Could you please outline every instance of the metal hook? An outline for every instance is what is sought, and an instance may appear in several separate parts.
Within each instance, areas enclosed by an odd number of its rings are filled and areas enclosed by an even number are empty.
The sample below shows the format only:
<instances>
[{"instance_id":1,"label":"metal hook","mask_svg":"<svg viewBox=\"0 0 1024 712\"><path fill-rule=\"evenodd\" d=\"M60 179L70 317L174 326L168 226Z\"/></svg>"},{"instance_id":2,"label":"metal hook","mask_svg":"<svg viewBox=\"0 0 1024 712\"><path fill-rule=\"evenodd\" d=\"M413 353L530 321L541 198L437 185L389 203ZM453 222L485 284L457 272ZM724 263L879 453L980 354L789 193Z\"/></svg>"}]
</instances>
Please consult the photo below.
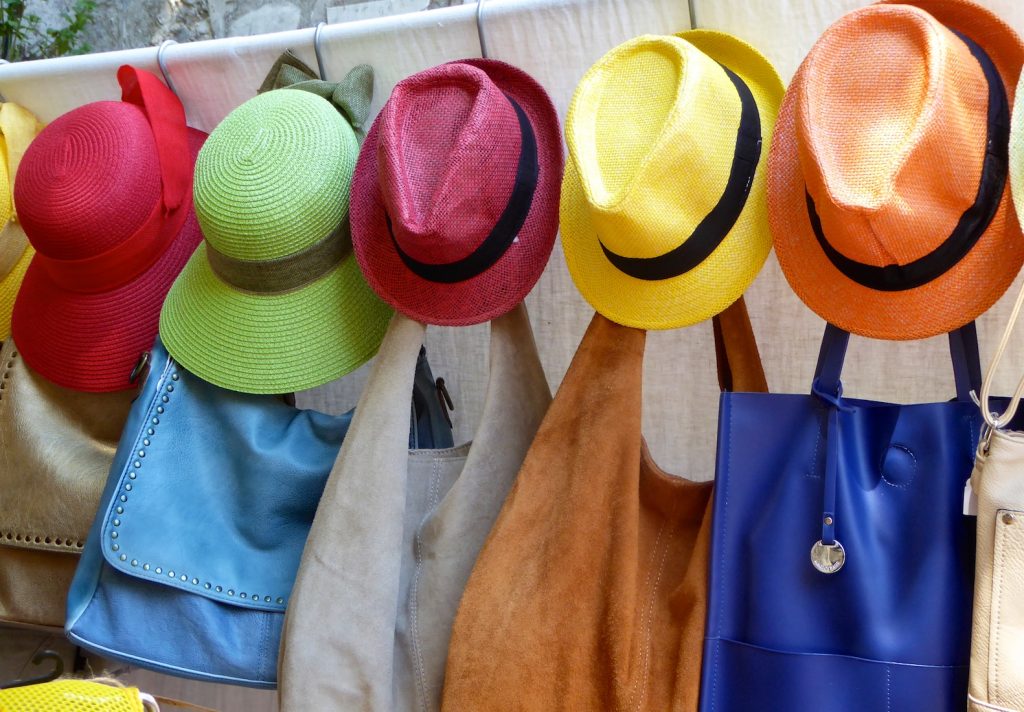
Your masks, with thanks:
<instances>
[{"instance_id":1,"label":"metal hook","mask_svg":"<svg viewBox=\"0 0 1024 712\"><path fill-rule=\"evenodd\" d=\"M321 35L323 27L328 23L322 21L317 24L315 28L313 41L314 45L314 50L319 73L320 79L326 81L326 75L321 46Z\"/></svg>"},{"instance_id":2,"label":"metal hook","mask_svg":"<svg viewBox=\"0 0 1024 712\"><path fill-rule=\"evenodd\" d=\"M37 666L41 664L46 660L51 660L54 664L54 669L49 673L35 677L21 679L15 680L7 684L3 685L0 689L9 689L50 682L59 678L64 673L64 662L61 655L51 650L43 650L36 654L32 659L32 664Z\"/></svg>"},{"instance_id":3,"label":"metal hook","mask_svg":"<svg viewBox=\"0 0 1024 712\"><path fill-rule=\"evenodd\" d=\"M484 58L488 58L488 54L484 29L483 16L484 0L477 0L476 15L476 22L477 26L479 43L482 57Z\"/></svg>"},{"instance_id":4,"label":"metal hook","mask_svg":"<svg viewBox=\"0 0 1024 712\"><path fill-rule=\"evenodd\" d=\"M165 52L168 46L178 43L172 39L165 39L159 46L157 52L157 61L159 69L168 88L178 97L180 102L181 97L171 77L165 56Z\"/></svg>"}]
</instances>

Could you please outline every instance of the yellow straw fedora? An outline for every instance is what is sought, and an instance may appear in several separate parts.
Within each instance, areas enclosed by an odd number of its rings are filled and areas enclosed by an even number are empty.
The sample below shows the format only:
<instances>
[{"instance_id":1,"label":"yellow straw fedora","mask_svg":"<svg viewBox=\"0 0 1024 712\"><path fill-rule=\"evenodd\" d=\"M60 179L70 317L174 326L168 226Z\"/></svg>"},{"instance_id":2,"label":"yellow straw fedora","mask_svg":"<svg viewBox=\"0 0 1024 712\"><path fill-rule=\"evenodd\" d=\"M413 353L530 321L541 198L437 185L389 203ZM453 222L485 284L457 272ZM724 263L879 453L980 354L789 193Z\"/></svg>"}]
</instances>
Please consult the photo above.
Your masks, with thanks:
<instances>
[{"instance_id":1,"label":"yellow straw fedora","mask_svg":"<svg viewBox=\"0 0 1024 712\"><path fill-rule=\"evenodd\" d=\"M569 150L560 205L561 236L569 270L582 295L598 312L617 323L642 329L668 329L694 324L720 313L741 295L757 275L771 249L765 191L768 145L784 90L776 70L758 51L739 39L721 32L694 30L671 36L642 36L623 43L606 54L583 77L573 97L565 123Z\"/></svg>"},{"instance_id":2,"label":"yellow straw fedora","mask_svg":"<svg viewBox=\"0 0 1024 712\"><path fill-rule=\"evenodd\" d=\"M16 172L22 156L32 140L42 127L31 113L15 103L7 102L0 105L0 181L0 343L10 336L12 309L17 293L34 252L30 246L27 238L16 218L13 197L13 187Z\"/></svg>"}]
</instances>

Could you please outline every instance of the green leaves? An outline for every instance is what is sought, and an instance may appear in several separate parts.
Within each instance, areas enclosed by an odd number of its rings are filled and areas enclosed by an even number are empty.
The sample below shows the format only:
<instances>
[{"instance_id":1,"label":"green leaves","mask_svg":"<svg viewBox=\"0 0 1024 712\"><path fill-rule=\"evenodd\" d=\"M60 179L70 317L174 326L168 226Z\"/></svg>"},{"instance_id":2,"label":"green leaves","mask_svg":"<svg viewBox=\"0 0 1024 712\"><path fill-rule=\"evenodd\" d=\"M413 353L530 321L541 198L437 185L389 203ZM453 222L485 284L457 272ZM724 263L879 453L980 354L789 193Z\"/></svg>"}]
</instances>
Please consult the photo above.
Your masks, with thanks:
<instances>
[{"instance_id":1,"label":"green leaves","mask_svg":"<svg viewBox=\"0 0 1024 712\"><path fill-rule=\"evenodd\" d=\"M89 52L91 48L82 38L84 31L93 20L96 4L94 0L76 0L70 8L60 13L61 26L48 28L42 26L42 18L32 13L25 14L25 0L0 0L0 56L10 61L45 58Z\"/></svg>"}]
</instances>

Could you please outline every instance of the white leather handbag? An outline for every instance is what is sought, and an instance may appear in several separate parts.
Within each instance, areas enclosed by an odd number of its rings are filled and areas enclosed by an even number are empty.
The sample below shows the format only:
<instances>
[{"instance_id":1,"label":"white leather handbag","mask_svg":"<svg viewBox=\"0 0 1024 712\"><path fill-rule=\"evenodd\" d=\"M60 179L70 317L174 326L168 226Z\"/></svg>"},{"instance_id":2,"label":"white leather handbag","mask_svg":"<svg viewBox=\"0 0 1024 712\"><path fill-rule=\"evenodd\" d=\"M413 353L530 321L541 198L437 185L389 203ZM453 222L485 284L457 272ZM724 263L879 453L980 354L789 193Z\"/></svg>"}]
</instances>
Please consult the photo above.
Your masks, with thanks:
<instances>
[{"instance_id":1,"label":"white leather handbag","mask_svg":"<svg viewBox=\"0 0 1024 712\"><path fill-rule=\"evenodd\" d=\"M983 384L980 402L986 421L971 479L977 515L977 548L973 630L969 690L969 711L977 712L990 710L1024 712L1024 433L1007 428L1017 411L1024 388L1023 378L1004 413L995 415L989 407L989 396L995 372L1024 302L1022 289Z\"/></svg>"}]
</instances>

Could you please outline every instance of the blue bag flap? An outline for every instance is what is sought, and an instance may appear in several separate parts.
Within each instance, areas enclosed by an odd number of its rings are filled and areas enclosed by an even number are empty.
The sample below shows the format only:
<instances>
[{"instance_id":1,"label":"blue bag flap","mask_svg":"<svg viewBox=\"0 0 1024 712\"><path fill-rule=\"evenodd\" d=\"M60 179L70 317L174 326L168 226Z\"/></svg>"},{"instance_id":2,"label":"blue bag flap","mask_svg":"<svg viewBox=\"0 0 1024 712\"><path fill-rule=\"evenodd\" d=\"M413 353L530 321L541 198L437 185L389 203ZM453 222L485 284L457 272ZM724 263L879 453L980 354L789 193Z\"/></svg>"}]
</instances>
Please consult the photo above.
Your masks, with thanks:
<instances>
[{"instance_id":1,"label":"blue bag flap","mask_svg":"<svg viewBox=\"0 0 1024 712\"><path fill-rule=\"evenodd\" d=\"M129 422L142 424L122 437L136 440L120 472L110 472L118 480L113 495L106 500L100 539L105 561L125 574L189 591L224 603L261 610L284 611L317 504L350 422L351 413L335 416L289 406L276 396L243 394L210 385L176 365L158 340L151 353L150 372ZM141 409L145 413L141 421L135 415Z\"/></svg>"}]
</instances>

